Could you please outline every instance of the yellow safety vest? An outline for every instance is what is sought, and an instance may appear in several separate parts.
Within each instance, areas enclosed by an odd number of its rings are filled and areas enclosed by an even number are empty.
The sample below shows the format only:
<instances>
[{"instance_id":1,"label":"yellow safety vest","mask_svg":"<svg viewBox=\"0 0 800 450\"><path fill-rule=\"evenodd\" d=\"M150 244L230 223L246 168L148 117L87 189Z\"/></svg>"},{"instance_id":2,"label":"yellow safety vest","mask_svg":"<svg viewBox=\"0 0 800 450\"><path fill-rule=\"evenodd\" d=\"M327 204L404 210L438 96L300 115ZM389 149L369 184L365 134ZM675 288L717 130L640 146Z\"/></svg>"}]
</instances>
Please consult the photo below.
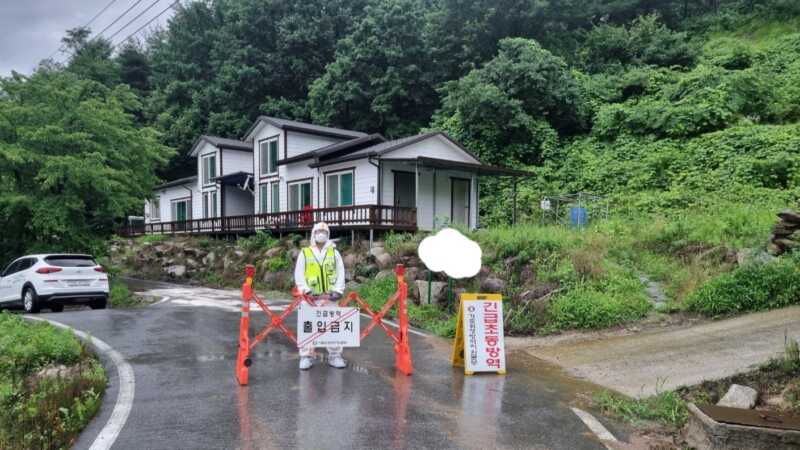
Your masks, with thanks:
<instances>
[{"instance_id":1,"label":"yellow safety vest","mask_svg":"<svg viewBox=\"0 0 800 450\"><path fill-rule=\"evenodd\" d=\"M321 265L315 257L311 248L307 247L302 250L305 258L305 275L306 284L311 288L313 295L320 295L332 291L333 285L337 278L337 273L334 248L329 246Z\"/></svg>"}]
</instances>

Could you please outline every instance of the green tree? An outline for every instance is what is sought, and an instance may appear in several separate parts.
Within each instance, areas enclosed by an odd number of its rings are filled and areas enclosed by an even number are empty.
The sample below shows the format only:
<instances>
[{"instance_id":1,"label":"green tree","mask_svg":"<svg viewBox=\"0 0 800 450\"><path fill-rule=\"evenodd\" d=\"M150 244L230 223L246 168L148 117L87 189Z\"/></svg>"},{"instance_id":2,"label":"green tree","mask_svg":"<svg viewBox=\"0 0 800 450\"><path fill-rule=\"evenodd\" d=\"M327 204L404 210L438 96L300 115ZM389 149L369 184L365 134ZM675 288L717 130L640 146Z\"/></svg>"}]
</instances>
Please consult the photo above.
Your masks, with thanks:
<instances>
[{"instance_id":1,"label":"green tree","mask_svg":"<svg viewBox=\"0 0 800 450\"><path fill-rule=\"evenodd\" d=\"M91 32L88 28L81 27L68 30L62 41L67 50L71 52L71 56L67 65L66 69L82 78L90 79L110 87L120 82L120 75L118 66L112 57L113 49L110 42L101 38L89 39Z\"/></svg>"},{"instance_id":2,"label":"green tree","mask_svg":"<svg viewBox=\"0 0 800 450\"><path fill-rule=\"evenodd\" d=\"M151 71L148 56L137 42L127 42L122 48L116 58L120 72L120 81L129 86L142 97L146 96L149 92L150 88L150 75Z\"/></svg>"},{"instance_id":3,"label":"green tree","mask_svg":"<svg viewBox=\"0 0 800 450\"><path fill-rule=\"evenodd\" d=\"M324 74L312 84L308 98L308 107L312 117L316 122L336 125L359 130L381 132L391 137L412 134L425 125L437 105L437 98L430 60L424 40L419 32L424 26L424 6L419 0L390 0L366 7L365 17L357 23L352 33L339 42L334 62L327 66Z\"/></svg>"},{"instance_id":4,"label":"green tree","mask_svg":"<svg viewBox=\"0 0 800 450\"><path fill-rule=\"evenodd\" d=\"M0 226L5 236L0 242L0 258L7 260L13 256L32 251L92 251L94 245L129 213L140 214L143 199L149 196L157 182L156 169L165 164L173 151L159 143L159 134L151 128L136 126L132 113L142 107L136 96L125 84L110 88L95 81L80 78L72 73L41 69L29 77L17 75L0 80Z\"/></svg>"}]
</instances>

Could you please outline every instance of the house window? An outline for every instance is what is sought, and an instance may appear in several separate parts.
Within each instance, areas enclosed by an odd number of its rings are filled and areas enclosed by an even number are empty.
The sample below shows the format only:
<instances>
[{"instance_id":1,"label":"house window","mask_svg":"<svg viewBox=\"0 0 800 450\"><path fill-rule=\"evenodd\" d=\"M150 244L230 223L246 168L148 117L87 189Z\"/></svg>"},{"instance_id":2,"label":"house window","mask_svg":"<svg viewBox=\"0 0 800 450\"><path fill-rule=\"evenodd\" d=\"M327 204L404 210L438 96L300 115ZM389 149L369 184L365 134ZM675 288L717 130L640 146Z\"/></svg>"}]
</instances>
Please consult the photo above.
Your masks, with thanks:
<instances>
[{"instance_id":1,"label":"house window","mask_svg":"<svg viewBox=\"0 0 800 450\"><path fill-rule=\"evenodd\" d=\"M291 211L301 210L307 207L311 206L311 181L306 182L301 182L289 184L289 206L288 210Z\"/></svg>"},{"instance_id":2,"label":"house window","mask_svg":"<svg viewBox=\"0 0 800 450\"><path fill-rule=\"evenodd\" d=\"M213 183L213 179L217 176L216 169L216 155L210 155L202 158L202 177L203 185L205 185Z\"/></svg>"},{"instance_id":3,"label":"house window","mask_svg":"<svg viewBox=\"0 0 800 450\"><path fill-rule=\"evenodd\" d=\"M277 172L278 148L278 142L277 137L268 141L262 142L260 145L260 171L261 175L273 174Z\"/></svg>"},{"instance_id":4,"label":"house window","mask_svg":"<svg viewBox=\"0 0 800 450\"><path fill-rule=\"evenodd\" d=\"M153 198L153 199L150 203L150 212L151 220L159 220L160 218L160 198L157 196Z\"/></svg>"},{"instance_id":5,"label":"house window","mask_svg":"<svg viewBox=\"0 0 800 450\"><path fill-rule=\"evenodd\" d=\"M279 182L273 182L270 184L271 188L271 196L272 194L271 200L272 212L280 212L279 203Z\"/></svg>"},{"instance_id":6,"label":"house window","mask_svg":"<svg viewBox=\"0 0 800 450\"><path fill-rule=\"evenodd\" d=\"M259 187L259 206L260 204L259 212L264 213L269 212L268 210L269 200L268 196L269 192L269 184L261 184Z\"/></svg>"},{"instance_id":7,"label":"house window","mask_svg":"<svg viewBox=\"0 0 800 450\"><path fill-rule=\"evenodd\" d=\"M216 191L209 192L203 192L203 214L204 218L212 218L218 216L217 211L217 200L218 196Z\"/></svg>"},{"instance_id":8,"label":"house window","mask_svg":"<svg viewBox=\"0 0 800 450\"><path fill-rule=\"evenodd\" d=\"M353 171L335 174L326 175L326 207L353 206Z\"/></svg>"},{"instance_id":9,"label":"house window","mask_svg":"<svg viewBox=\"0 0 800 450\"><path fill-rule=\"evenodd\" d=\"M190 207L189 200L188 199L184 200L178 200L172 201L171 206L171 215L173 221L186 221L190 216Z\"/></svg>"}]
</instances>

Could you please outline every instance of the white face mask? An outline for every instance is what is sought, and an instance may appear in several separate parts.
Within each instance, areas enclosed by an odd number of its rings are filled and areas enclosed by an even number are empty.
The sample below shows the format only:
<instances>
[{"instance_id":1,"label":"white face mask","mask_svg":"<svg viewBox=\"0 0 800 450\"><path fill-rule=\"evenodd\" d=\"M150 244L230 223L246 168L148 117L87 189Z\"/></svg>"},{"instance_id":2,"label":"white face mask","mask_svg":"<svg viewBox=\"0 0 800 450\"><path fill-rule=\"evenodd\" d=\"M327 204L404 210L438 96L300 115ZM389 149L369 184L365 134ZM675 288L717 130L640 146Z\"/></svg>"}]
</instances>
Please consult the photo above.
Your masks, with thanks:
<instances>
[{"instance_id":1,"label":"white face mask","mask_svg":"<svg viewBox=\"0 0 800 450\"><path fill-rule=\"evenodd\" d=\"M327 233L323 232L319 232L315 234L314 238L316 242L321 244L326 242L328 240L328 236Z\"/></svg>"}]
</instances>

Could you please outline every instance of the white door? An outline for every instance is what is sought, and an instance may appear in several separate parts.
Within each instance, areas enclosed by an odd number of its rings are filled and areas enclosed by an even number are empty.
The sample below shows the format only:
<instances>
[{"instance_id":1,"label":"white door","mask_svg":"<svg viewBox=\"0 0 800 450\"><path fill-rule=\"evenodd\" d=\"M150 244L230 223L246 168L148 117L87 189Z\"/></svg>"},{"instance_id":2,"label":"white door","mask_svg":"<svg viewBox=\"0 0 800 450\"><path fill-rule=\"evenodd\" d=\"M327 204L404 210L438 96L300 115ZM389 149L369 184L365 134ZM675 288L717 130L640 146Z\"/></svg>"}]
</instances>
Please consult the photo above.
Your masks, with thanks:
<instances>
[{"instance_id":1,"label":"white door","mask_svg":"<svg viewBox=\"0 0 800 450\"><path fill-rule=\"evenodd\" d=\"M451 191L452 195L451 200L451 213L452 223L466 227L469 227L470 207L470 179L451 178Z\"/></svg>"}]
</instances>

